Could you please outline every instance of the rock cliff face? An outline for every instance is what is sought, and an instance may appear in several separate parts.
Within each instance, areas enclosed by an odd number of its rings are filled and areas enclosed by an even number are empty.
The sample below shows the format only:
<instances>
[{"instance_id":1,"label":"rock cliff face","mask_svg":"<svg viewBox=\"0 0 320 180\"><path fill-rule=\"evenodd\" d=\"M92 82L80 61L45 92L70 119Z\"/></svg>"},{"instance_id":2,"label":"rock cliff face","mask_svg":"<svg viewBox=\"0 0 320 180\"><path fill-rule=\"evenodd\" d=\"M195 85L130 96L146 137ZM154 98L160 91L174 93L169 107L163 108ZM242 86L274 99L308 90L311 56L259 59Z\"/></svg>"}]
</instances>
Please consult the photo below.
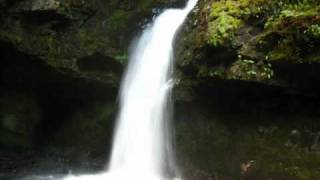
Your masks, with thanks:
<instances>
[{"instance_id":1,"label":"rock cliff face","mask_svg":"<svg viewBox=\"0 0 320 180\"><path fill-rule=\"evenodd\" d=\"M88 1L84 0L68 0L66 1L54 0L43 1L39 0L19 0L14 1L1 1L1 13L0 40L11 44L20 51L38 58L47 64L62 72L73 74L78 77L82 77L115 85L119 84L119 77L128 56L128 48L131 41L140 32L147 23L151 21L153 16L159 13L164 7L172 5L181 6L178 1L147 0L125 1L121 1L115 0L111 1L93 0Z\"/></svg>"},{"instance_id":2,"label":"rock cliff face","mask_svg":"<svg viewBox=\"0 0 320 180\"><path fill-rule=\"evenodd\" d=\"M320 2L312 0L283 0L279 1L267 0L202 0L192 14L177 39L176 50L176 71L177 83L175 94L177 104L178 148L182 157L188 176L197 179L256 179L318 179L320 175L315 162L319 162L319 93L319 52L319 14Z\"/></svg>"},{"instance_id":3,"label":"rock cliff face","mask_svg":"<svg viewBox=\"0 0 320 180\"><path fill-rule=\"evenodd\" d=\"M100 156L106 161L117 107L116 99L121 77L128 58L128 50L131 42L154 17L167 7L178 7L183 6L185 2L180 0L113 0L109 1L99 0L0 0L0 7L0 107L0 156L10 156L10 153L35 154L71 159L76 164L85 164L86 160ZM0 162L0 169L17 169L14 158L12 163Z\"/></svg>"},{"instance_id":4,"label":"rock cliff face","mask_svg":"<svg viewBox=\"0 0 320 180\"><path fill-rule=\"evenodd\" d=\"M174 90L176 135L178 155L184 173L188 179L250 179L254 180L275 179L302 180L319 179L320 125L319 121L320 109L320 75L318 77L320 57L320 2L316 0L199 0L198 6L192 12L176 39L175 64L176 85ZM100 169L107 159L117 107L116 101L119 84L128 58L130 43L154 17L167 7L178 7L184 4L183 0L41 0L0 0L0 157L15 152L20 154L22 158L42 156L62 160L53 165L37 159L28 163L44 169L61 166L62 172L73 167ZM26 164L14 163L17 159L13 158L13 163L0 163L0 169L9 172L13 169L25 168Z\"/></svg>"}]
</instances>

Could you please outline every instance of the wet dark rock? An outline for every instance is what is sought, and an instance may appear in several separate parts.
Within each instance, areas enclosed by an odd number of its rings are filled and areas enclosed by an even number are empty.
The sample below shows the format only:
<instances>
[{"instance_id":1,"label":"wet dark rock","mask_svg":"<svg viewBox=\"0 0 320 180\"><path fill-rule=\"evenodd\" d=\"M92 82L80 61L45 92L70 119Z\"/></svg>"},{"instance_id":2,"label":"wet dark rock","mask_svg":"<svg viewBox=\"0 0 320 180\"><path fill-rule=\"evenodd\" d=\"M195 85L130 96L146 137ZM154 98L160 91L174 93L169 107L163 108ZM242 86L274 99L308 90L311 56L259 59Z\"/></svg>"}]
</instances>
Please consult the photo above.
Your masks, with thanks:
<instances>
[{"instance_id":1,"label":"wet dark rock","mask_svg":"<svg viewBox=\"0 0 320 180\"><path fill-rule=\"evenodd\" d=\"M1 152L10 152L24 155L23 154L31 152L49 152L49 149L58 149L53 152L58 153L67 152L66 149L74 149L71 154L78 154L80 159L85 154L90 152L94 155L103 154L107 151L106 145L111 139L112 130L116 108L117 87L98 81L89 81L88 79L79 77L75 78L73 74L62 73L33 56L19 52L13 47L6 44L0 46L2 51L1 55L0 82L1 86L0 103L0 110L1 114L0 121L1 135L0 142ZM80 139L73 141L78 137Z\"/></svg>"},{"instance_id":2,"label":"wet dark rock","mask_svg":"<svg viewBox=\"0 0 320 180\"><path fill-rule=\"evenodd\" d=\"M0 28L0 41L5 42L13 46L19 51L36 57L40 60L64 73L71 73L76 77L83 77L95 81L99 81L117 86L123 66L126 62L128 57L128 48L132 39L139 34L143 26L151 21L153 16L161 12L163 8L173 5L180 6L186 2L182 1L141 1L133 3L132 1L118 1L116 0L108 2L97 0L93 1L79 0L58 1L54 0L47 1L29 0L10 2L4 1L1 3L4 9L0 14L1 23ZM84 64L84 59L97 56L101 56L97 59L105 58L104 67L108 66L113 67L117 66L114 70L118 72L104 72L100 70L94 72L90 68L90 73L82 67L77 66ZM114 65L118 63L123 65ZM102 62L101 59L96 61Z\"/></svg>"}]
</instances>

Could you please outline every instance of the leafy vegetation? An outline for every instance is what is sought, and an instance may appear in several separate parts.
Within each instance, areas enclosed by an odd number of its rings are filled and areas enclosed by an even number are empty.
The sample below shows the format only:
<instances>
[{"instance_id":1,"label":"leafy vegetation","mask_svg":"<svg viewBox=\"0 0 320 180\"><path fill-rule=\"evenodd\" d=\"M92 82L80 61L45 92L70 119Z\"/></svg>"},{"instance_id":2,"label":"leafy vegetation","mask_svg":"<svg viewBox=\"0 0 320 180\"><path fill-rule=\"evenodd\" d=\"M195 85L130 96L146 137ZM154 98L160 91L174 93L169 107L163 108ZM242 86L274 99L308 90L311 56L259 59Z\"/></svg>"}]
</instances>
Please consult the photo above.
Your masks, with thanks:
<instances>
[{"instance_id":1,"label":"leafy vegetation","mask_svg":"<svg viewBox=\"0 0 320 180\"><path fill-rule=\"evenodd\" d=\"M259 62L255 62L254 60L246 59L240 59L234 63L230 69L232 75L231 78L234 79L248 80L259 81L267 80L271 79L274 75L274 71L272 69L272 65L269 63L263 61Z\"/></svg>"},{"instance_id":2,"label":"leafy vegetation","mask_svg":"<svg viewBox=\"0 0 320 180\"><path fill-rule=\"evenodd\" d=\"M313 24L315 25L311 25L305 32L309 37L310 35L310 37L319 39L320 37L320 25L318 24Z\"/></svg>"},{"instance_id":3,"label":"leafy vegetation","mask_svg":"<svg viewBox=\"0 0 320 180\"><path fill-rule=\"evenodd\" d=\"M216 46L223 43L225 39L231 39L233 36L234 30L238 29L242 24L242 21L236 18L225 13L223 14L222 14L215 20L209 24L209 31L210 35L208 39L208 43L214 45L212 46Z\"/></svg>"},{"instance_id":4,"label":"leafy vegetation","mask_svg":"<svg viewBox=\"0 0 320 180\"><path fill-rule=\"evenodd\" d=\"M226 40L232 40L233 37L236 30L238 30L249 18L253 16L255 17L259 17L259 15L270 2L263 0L242 0L238 1L234 0L223 0L219 1L214 1L211 6L210 15L210 19L208 27L208 43L214 46L222 45Z\"/></svg>"}]
</instances>

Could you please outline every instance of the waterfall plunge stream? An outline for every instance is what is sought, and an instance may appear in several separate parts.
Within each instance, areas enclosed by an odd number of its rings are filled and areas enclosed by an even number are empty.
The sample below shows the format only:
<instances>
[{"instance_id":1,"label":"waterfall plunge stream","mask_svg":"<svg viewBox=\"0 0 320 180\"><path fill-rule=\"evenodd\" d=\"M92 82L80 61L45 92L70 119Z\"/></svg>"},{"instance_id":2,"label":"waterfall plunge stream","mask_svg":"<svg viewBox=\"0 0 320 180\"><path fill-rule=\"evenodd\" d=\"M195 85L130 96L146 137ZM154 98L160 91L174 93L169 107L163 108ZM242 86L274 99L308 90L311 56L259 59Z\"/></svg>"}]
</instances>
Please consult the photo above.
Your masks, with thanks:
<instances>
[{"instance_id":1,"label":"waterfall plunge stream","mask_svg":"<svg viewBox=\"0 0 320 180\"><path fill-rule=\"evenodd\" d=\"M145 30L139 40L131 57L127 72L123 81L120 96L120 112L118 118L111 157L107 172L95 175L71 176L65 178L65 180L154 180L174 179L177 175L174 157L172 152L169 121L169 95L173 84L171 79L172 61L172 46L176 32L183 22L188 14L196 4L198 0L190 0L184 9L171 9L167 10L157 17L153 25Z\"/></svg>"}]
</instances>

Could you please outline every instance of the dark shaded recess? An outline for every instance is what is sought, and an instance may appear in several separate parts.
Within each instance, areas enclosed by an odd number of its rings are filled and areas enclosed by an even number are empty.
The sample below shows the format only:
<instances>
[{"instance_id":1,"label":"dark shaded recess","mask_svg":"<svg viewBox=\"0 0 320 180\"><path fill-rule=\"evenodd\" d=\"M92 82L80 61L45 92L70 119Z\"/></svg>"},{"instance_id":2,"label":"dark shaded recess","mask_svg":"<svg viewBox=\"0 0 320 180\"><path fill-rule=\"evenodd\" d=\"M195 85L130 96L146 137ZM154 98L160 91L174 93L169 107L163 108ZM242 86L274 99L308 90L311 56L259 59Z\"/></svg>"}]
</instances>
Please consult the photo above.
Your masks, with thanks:
<instances>
[{"instance_id":1,"label":"dark shaded recess","mask_svg":"<svg viewBox=\"0 0 320 180\"><path fill-rule=\"evenodd\" d=\"M314 134L318 134L320 127L320 123L319 119L320 111L320 100L319 95L316 97L303 94L291 93L288 89L275 86L270 86L257 83L240 81L211 80L207 80L199 84L194 93L198 95L192 101L186 102L181 101L175 102L175 110L174 119L178 124L182 122L189 126L201 121L218 127L220 126L215 124L222 124L226 129L220 131L230 133L229 140L223 139L222 145L230 140L230 147L227 148L224 156L231 157L228 161L238 159L238 155L232 154L246 149L239 148L233 145L243 141L248 141L248 139L243 139L245 136L253 134L258 131L260 127L275 127L280 129L280 132L290 132L297 128L302 134L303 139L301 143L308 149L314 144ZM219 145L213 149L201 147L199 149L204 148L207 153L211 154L221 147ZM206 162L206 158L210 158L210 155L206 155L201 161ZM224 137L223 133L221 136L217 135L217 141L219 141L219 137ZM212 142L208 142L208 147L212 146ZM227 155L230 149L232 155ZM210 162L220 162L214 159ZM202 141L198 139L194 141Z\"/></svg>"},{"instance_id":2,"label":"dark shaded recess","mask_svg":"<svg viewBox=\"0 0 320 180\"><path fill-rule=\"evenodd\" d=\"M54 134L69 117L74 111L84 109L92 106L93 103L98 102L115 101L117 94L117 89L101 83L79 78L60 73L51 67L45 64L40 60L28 55L19 52L14 48L8 44L0 42L0 92L2 95L8 92L29 92L35 95L43 113L41 123L38 129L36 143L36 147L42 147L47 142L49 142Z\"/></svg>"},{"instance_id":3,"label":"dark shaded recess","mask_svg":"<svg viewBox=\"0 0 320 180\"><path fill-rule=\"evenodd\" d=\"M99 53L98 53L79 59L77 62L78 67L83 71L97 71L108 72L112 72L118 75L121 75L123 70L123 65L112 58Z\"/></svg>"},{"instance_id":4,"label":"dark shaded recess","mask_svg":"<svg viewBox=\"0 0 320 180\"><path fill-rule=\"evenodd\" d=\"M69 19L65 16L60 14L55 10L44 10L42 11L30 11L15 13L10 13L10 16L14 17L18 19L22 19L20 20L24 25L24 27L28 29L28 28L32 30L35 26L47 25L49 21L52 30L59 31L61 31L70 26L71 22L72 23L70 19Z\"/></svg>"},{"instance_id":5,"label":"dark shaded recess","mask_svg":"<svg viewBox=\"0 0 320 180\"><path fill-rule=\"evenodd\" d=\"M303 94L310 97L319 98L320 94L320 78L319 74L320 70L320 64L315 64L317 63L309 64L305 63L303 64L299 63L293 64L295 63L280 62L273 64L273 65L275 73L277 79L279 79L284 82L291 88L290 91L292 93L298 93Z\"/></svg>"},{"instance_id":6,"label":"dark shaded recess","mask_svg":"<svg viewBox=\"0 0 320 180\"><path fill-rule=\"evenodd\" d=\"M255 30L250 32L251 35L256 35L264 29L264 25L267 20L268 20L268 16L266 14L262 13L259 13L253 16L252 15L248 18L247 22L251 23L253 27L257 28Z\"/></svg>"},{"instance_id":7,"label":"dark shaded recess","mask_svg":"<svg viewBox=\"0 0 320 180\"><path fill-rule=\"evenodd\" d=\"M223 65L228 66L232 64L237 57L237 54L235 50L233 49L228 48L224 47L207 47L204 49L205 57L200 60L207 62L205 63L209 66Z\"/></svg>"},{"instance_id":8,"label":"dark shaded recess","mask_svg":"<svg viewBox=\"0 0 320 180\"><path fill-rule=\"evenodd\" d=\"M305 58L311 55L316 55L317 57L320 52L319 53L320 43L320 38L312 37L308 37L302 36L303 38L303 40L301 40L297 43L299 51L299 54L301 58Z\"/></svg>"},{"instance_id":9,"label":"dark shaded recess","mask_svg":"<svg viewBox=\"0 0 320 180\"><path fill-rule=\"evenodd\" d=\"M266 85L260 83L231 80L227 81L223 80L213 80L209 83L201 84L197 89L200 95L200 99L204 97L211 97L213 102L217 101L217 104L222 107L221 110L226 112L245 113L258 110L263 111L268 113L281 114L300 114L298 113L318 116L320 112L319 110L320 100L320 94L318 93L311 96L309 94L305 94L297 89L293 89L283 87ZM310 89L312 85L316 85L311 82L305 83ZM307 108L309 104L310 108Z\"/></svg>"},{"instance_id":10,"label":"dark shaded recess","mask_svg":"<svg viewBox=\"0 0 320 180\"><path fill-rule=\"evenodd\" d=\"M0 8L4 8L5 11L7 8L10 8L14 6L18 3L24 0L0 0Z\"/></svg>"},{"instance_id":11,"label":"dark shaded recess","mask_svg":"<svg viewBox=\"0 0 320 180\"><path fill-rule=\"evenodd\" d=\"M178 69L182 72L183 72L184 75L190 78L195 77L196 77L198 71L195 66L190 65L181 67L181 66L178 65L177 69Z\"/></svg>"},{"instance_id":12,"label":"dark shaded recess","mask_svg":"<svg viewBox=\"0 0 320 180\"><path fill-rule=\"evenodd\" d=\"M263 50L267 51L271 49L274 49L275 46L276 48L279 43L279 41L285 39L286 37L275 32L273 32L269 34L264 38L268 40L268 43L264 44L265 45L258 47L261 49L259 50Z\"/></svg>"},{"instance_id":13,"label":"dark shaded recess","mask_svg":"<svg viewBox=\"0 0 320 180\"><path fill-rule=\"evenodd\" d=\"M312 81L305 76L300 78L306 80L304 85L310 88L316 86L315 91L311 96L308 92L306 94L298 89L282 88L284 87L266 85L258 83L232 80L208 80L201 82L195 90L195 94L199 95L195 99L193 103L198 104L207 108L209 112L215 112L227 116L231 115L235 116L240 115L253 116L257 117L262 116L285 117L310 117L310 119L314 119L320 115L320 94L317 90L319 87L319 81ZM258 118L238 118L236 124L241 125L243 120L245 124L252 124L260 123ZM290 118L283 118L283 121L290 121L282 123L292 123ZM311 122L309 123L316 124L320 125L318 122ZM274 120L270 119L270 123Z\"/></svg>"},{"instance_id":14,"label":"dark shaded recess","mask_svg":"<svg viewBox=\"0 0 320 180\"><path fill-rule=\"evenodd\" d=\"M46 24L49 22L56 22L59 28L60 27L65 27L71 23L70 19L67 18L67 17L60 14L58 14L56 10L42 10L40 11L31 11L21 12L14 14L10 14L12 15L21 16L23 22L28 25L39 25Z\"/></svg>"}]
</instances>

